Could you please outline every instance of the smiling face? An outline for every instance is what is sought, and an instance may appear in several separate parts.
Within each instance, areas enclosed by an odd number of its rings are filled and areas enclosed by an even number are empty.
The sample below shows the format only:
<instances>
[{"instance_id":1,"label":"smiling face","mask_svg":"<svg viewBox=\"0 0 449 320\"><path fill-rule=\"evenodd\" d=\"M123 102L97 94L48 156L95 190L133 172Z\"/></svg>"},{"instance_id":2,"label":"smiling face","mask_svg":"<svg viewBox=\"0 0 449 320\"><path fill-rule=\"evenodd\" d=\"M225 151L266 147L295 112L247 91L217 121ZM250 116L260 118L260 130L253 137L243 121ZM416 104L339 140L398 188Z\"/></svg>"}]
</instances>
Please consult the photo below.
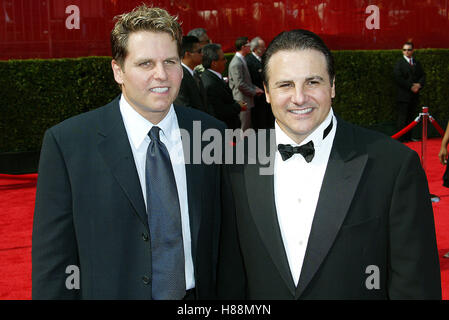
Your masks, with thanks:
<instances>
[{"instance_id":1,"label":"smiling face","mask_svg":"<svg viewBox=\"0 0 449 320\"><path fill-rule=\"evenodd\" d=\"M272 55L268 62L268 87L265 86L267 100L271 105L273 113L280 128L292 139L299 144L321 124L327 116L330 110L333 96L335 98L335 82L331 85L324 54L316 50L281 50Z\"/></svg>"},{"instance_id":2,"label":"smiling face","mask_svg":"<svg viewBox=\"0 0 449 320\"><path fill-rule=\"evenodd\" d=\"M172 103L178 94L183 74L176 42L168 33L143 31L139 31L130 34L128 39L127 50L128 54L125 59L122 66L113 59L112 65L115 81L121 85L123 95L129 104L141 115L154 124L159 123L167 114Z\"/></svg>"}]
</instances>

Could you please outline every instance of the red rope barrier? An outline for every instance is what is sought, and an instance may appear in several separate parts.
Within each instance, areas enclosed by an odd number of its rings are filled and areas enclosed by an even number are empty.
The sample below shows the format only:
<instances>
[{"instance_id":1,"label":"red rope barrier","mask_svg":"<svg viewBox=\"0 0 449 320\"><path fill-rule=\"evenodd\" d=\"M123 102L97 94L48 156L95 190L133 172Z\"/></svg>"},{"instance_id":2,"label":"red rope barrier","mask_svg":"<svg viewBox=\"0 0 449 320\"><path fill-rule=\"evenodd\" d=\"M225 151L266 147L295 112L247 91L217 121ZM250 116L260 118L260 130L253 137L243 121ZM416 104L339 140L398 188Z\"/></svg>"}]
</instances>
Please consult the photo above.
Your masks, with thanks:
<instances>
[{"instance_id":1,"label":"red rope barrier","mask_svg":"<svg viewBox=\"0 0 449 320\"><path fill-rule=\"evenodd\" d=\"M397 139L409 131L413 128L419 123L420 119L420 117L417 117L416 119L407 126L400 131L395 134L392 136L390 136L394 139Z\"/></svg>"},{"instance_id":2,"label":"red rope barrier","mask_svg":"<svg viewBox=\"0 0 449 320\"><path fill-rule=\"evenodd\" d=\"M444 136L444 131L434 118L431 116L429 116L429 119L432 125L434 126L441 136Z\"/></svg>"}]
</instances>

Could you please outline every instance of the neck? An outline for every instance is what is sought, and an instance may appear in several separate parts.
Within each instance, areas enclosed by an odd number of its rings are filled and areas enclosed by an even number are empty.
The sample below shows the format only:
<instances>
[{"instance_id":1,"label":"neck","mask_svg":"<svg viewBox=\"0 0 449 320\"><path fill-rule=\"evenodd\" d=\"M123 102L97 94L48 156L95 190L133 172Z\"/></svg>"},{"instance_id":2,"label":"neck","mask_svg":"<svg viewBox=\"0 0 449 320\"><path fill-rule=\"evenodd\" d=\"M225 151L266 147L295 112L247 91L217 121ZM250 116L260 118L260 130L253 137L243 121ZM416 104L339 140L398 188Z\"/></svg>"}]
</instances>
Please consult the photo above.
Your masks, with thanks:
<instances>
[{"instance_id":1,"label":"neck","mask_svg":"<svg viewBox=\"0 0 449 320\"><path fill-rule=\"evenodd\" d=\"M195 66L193 62L188 60L184 60L183 58L182 62L192 70L194 70Z\"/></svg>"}]
</instances>

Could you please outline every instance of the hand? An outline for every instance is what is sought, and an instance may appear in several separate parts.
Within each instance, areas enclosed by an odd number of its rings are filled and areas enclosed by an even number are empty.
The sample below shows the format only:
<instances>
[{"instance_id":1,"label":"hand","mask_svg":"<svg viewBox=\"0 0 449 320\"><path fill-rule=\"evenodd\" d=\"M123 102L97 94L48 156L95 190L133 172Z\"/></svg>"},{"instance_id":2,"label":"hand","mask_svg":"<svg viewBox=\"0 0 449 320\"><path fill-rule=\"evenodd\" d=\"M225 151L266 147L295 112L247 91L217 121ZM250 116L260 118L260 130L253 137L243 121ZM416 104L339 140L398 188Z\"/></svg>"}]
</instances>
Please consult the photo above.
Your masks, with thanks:
<instances>
[{"instance_id":1,"label":"hand","mask_svg":"<svg viewBox=\"0 0 449 320\"><path fill-rule=\"evenodd\" d=\"M264 90L261 89L257 87L256 90L256 95L259 96L263 94L264 94Z\"/></svg>"},{"instance_id":2,"label":"hand","mask_svg":"<svg viewBox=\"0 0 449 320\"><path fill-rule=\"evenodd\" d=\"M240 101L238 102L241 108L241 111L247 111L247 103L243 101Z\"/></svg>"},{"instance_id":3,"label":"hand","mask_svg":"<svg viewBox=\"0 0 449 320\"><path fill-rule=\"evenodd\" d=\"M445 146L441 146L440 152L439 152L438 156L441 164L445 165L447 164L447 160L448 156L447 147Z\"/></svg>"},{"instance_id":4,"label":"hand","mask_svg":"<svg viewBox=\"0 0 449 320\"><path fill-rule=\"evenodd\" d=\"M413 83L412 88L411 86L411 91L415 93L416 93L420 90L421 86L419 83Z\"/></svg>"}]
</instances>

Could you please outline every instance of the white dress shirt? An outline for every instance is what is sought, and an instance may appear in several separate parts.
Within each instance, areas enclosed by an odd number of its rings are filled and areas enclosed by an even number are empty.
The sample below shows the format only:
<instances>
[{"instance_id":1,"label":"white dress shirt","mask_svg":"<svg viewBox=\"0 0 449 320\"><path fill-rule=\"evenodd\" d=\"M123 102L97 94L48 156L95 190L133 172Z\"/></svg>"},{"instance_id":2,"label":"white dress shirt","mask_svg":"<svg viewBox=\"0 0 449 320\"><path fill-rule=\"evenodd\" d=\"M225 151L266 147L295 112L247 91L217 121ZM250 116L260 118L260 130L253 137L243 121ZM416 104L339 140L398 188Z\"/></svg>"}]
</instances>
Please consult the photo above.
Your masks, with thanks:
<instances>
[{"instance_id":1,"label":"white dress shirt","mask_svg":"<svg viewBox=\"0 0 449 320\"><path fill-rule=\"evenodd\" d=\"M175 178L180 203L182 230L184 248L185 264L186 288L188 290L195 287L195 282L192 255L191 252L191 237L189 221L189 215L186 174L182 144L178 121L172 104L168 113L165 117L157 126L161 128L160 135L160 139L165 145L169 153ZM154 125L133 109L122 94L120 101L120 109L136 165L145 204L147 203L146 194L145 170L147 149L151 140L147 134Z\"/></svg>"},{"instance_id":2,"label":"white dress shirt","mask_svg":"<svg viewBox=\"0 0 449 320\"><path fill-rule=\"evenodd\" d=\"M187 69L190 73L192 76L193 78L194 74L194 71L191 69L186 65L182 62L181 61L181 65Z\"/></svg>"},{"instance_id":3,"label":"white dress shirt","mask_svg":"<svg viewBox=\"0 0 449 320\"><path fill-rule=\"evenodd\" d=\"M406 60L408 64L410 64L410 60L414 58L412 57L413 58L408 58L408 57L404 55L405 56L403 56L405 60Z\"/></svg>"},{"instance_id":4,"label":"white dress shirt","mask_svg":"<svg viewBox=\"0 0 449 320\"><path fill-rule=\"evenodd\" d=\"M214 74L221 79L224 80L222 74L215 71L211 69L206 69L208 70Z\"/></svg>"},{"instance_id":5,"label":"white dress shirt","mask_svg":"<svg viewBox=\"0 0 449 320\"><path fill-rule=\"evenodd\" d=\"M311 162L307 163L301 154L295 154L285 162L276 148L274 171L274 184L275 202L278 220L285 250L294 283L298 284L313 220L318 201L320 191L335 135L337 124L336 120L331 109L327 117L300 145L306 144L312 139L315 149L315 156ZM280 127L275 122L276 144L290 144L294 146L298 145L282 131ZM323 141L323 133L332 121L333 126Z\"/></svg>"}]
</instances>

